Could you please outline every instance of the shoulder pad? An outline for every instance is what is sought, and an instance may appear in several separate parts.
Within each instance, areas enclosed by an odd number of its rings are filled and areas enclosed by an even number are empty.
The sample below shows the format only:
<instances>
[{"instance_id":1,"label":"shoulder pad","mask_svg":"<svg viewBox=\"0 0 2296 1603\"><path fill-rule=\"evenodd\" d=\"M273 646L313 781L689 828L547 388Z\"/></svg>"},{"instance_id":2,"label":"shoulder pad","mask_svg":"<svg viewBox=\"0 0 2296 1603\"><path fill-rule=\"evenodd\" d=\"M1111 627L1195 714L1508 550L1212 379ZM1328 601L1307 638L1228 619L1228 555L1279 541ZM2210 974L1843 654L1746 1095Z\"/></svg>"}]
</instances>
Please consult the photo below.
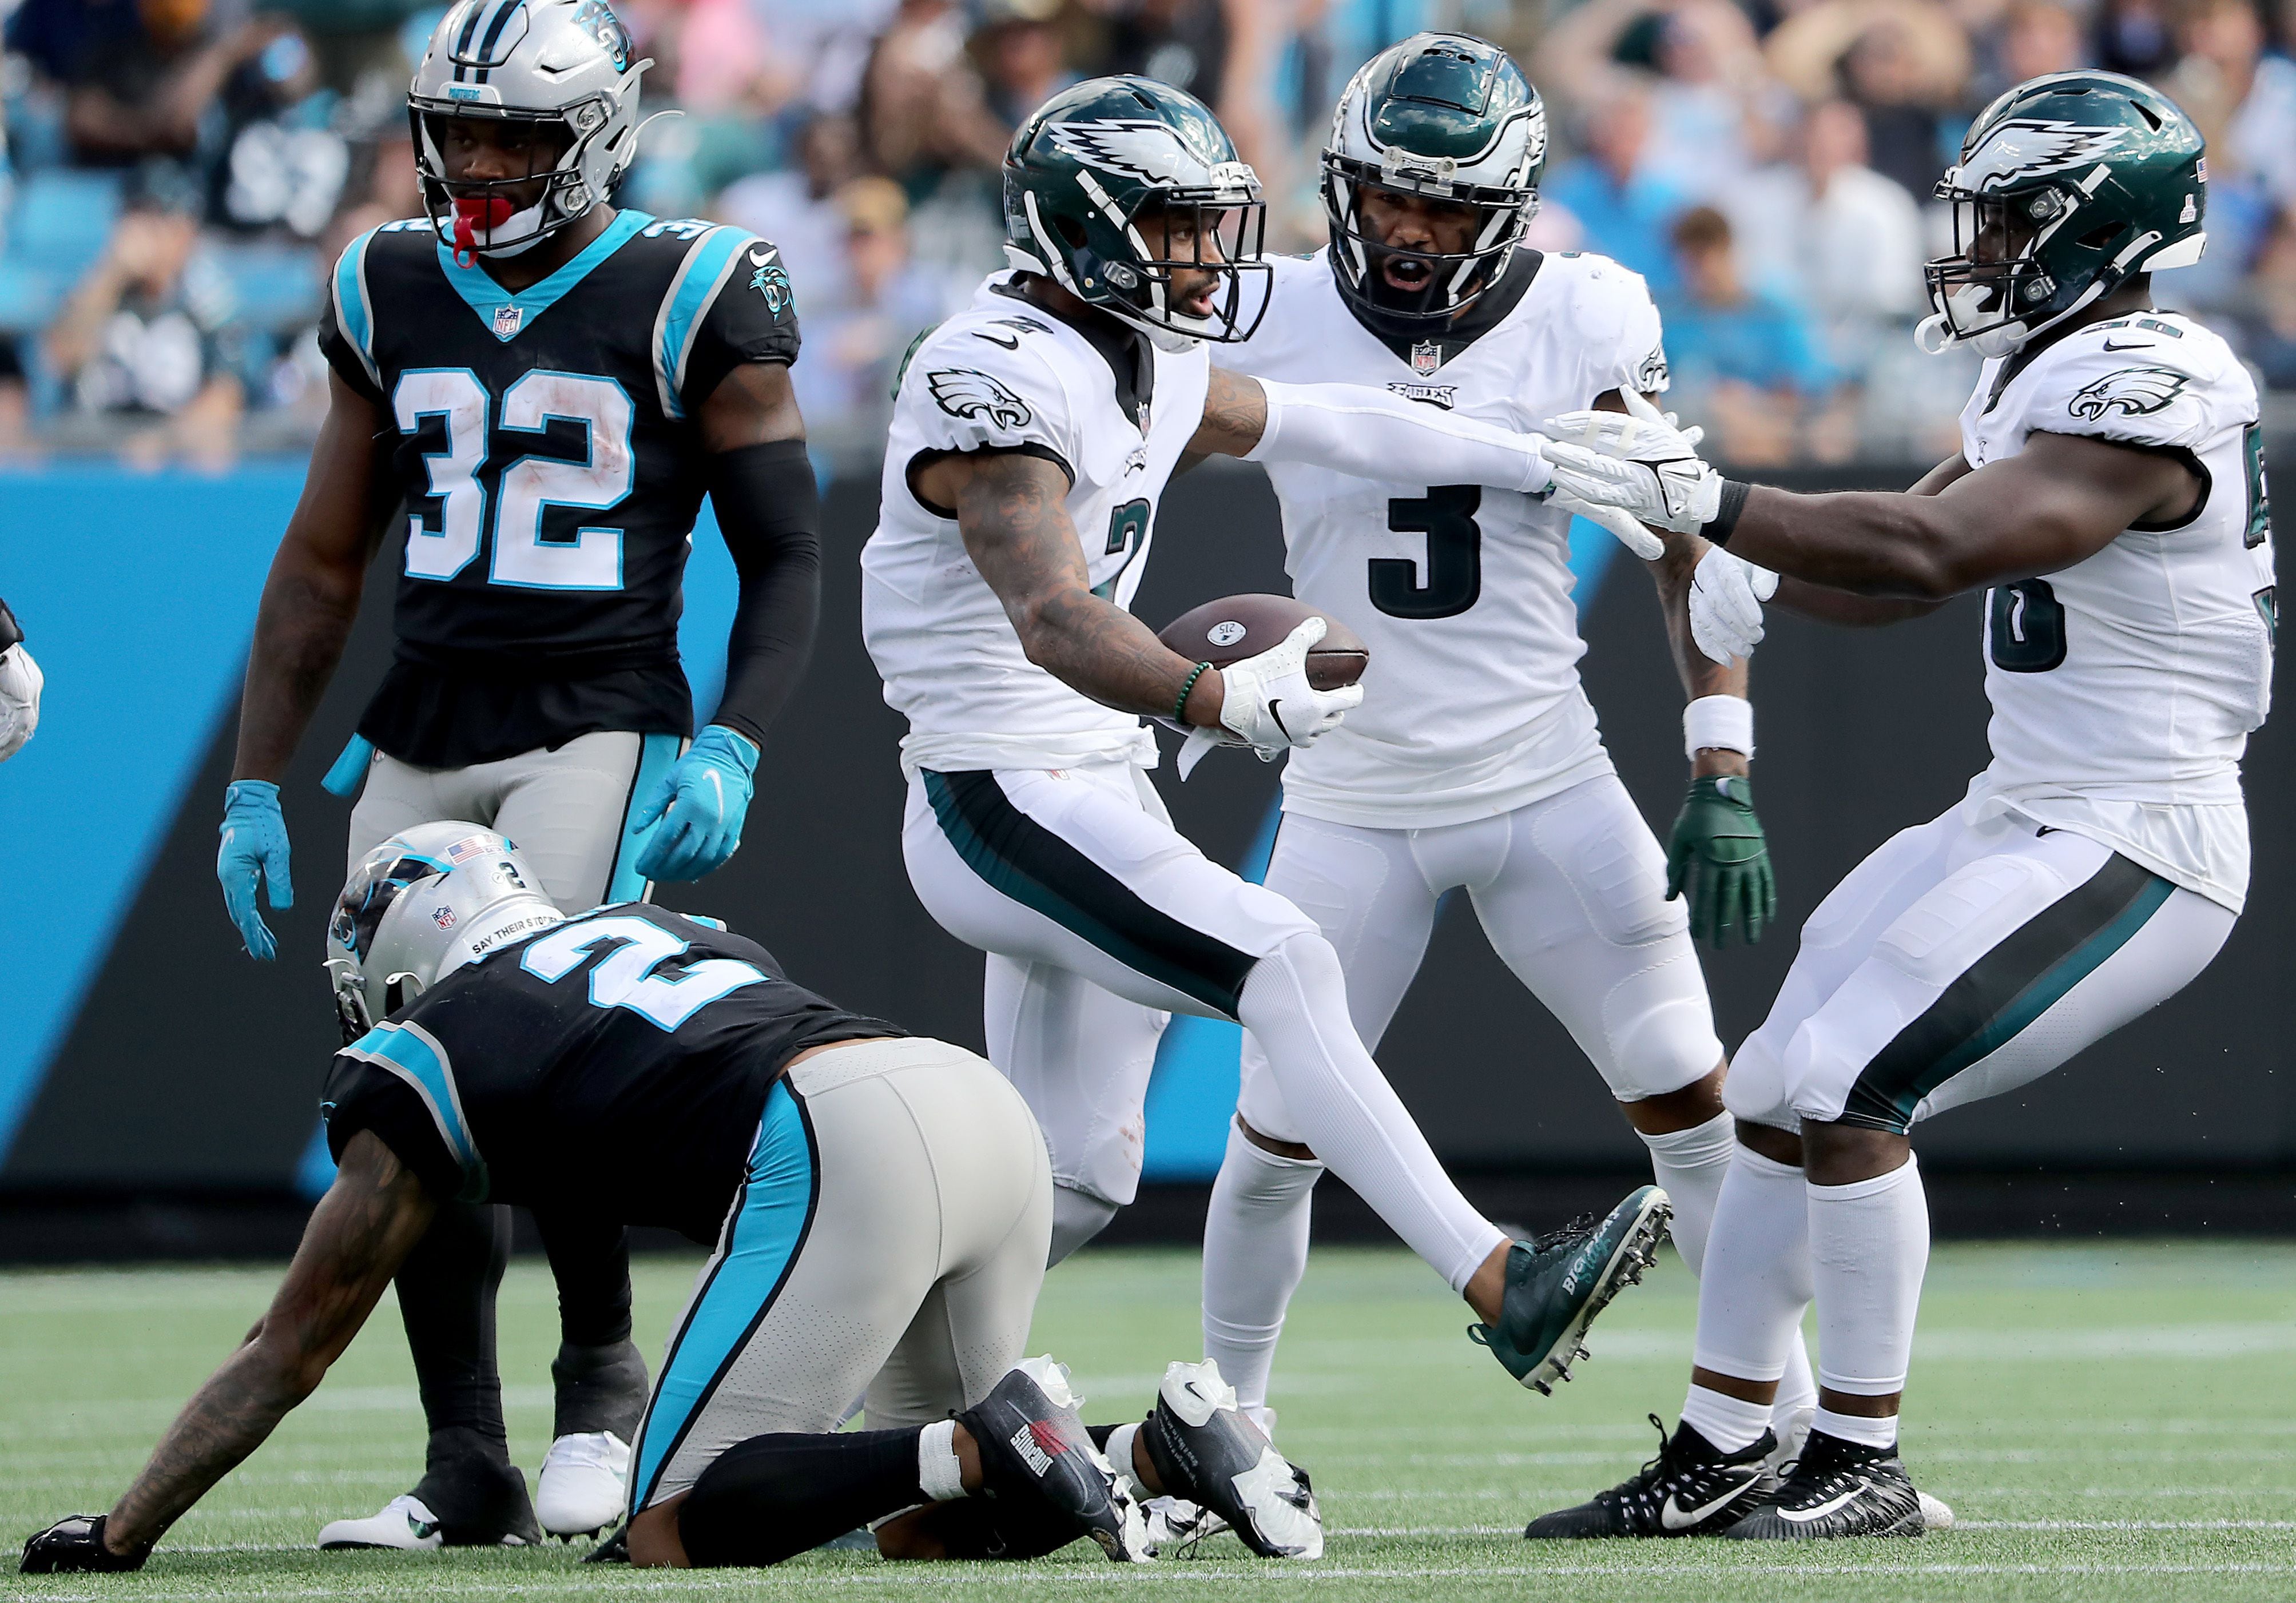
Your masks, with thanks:
<instances>
[{"instance_id":1,"label":"shoulder pad","mask_svg":"<svg viewBox=\"0 0 2296 1603\"><path fill-rule=\"evenodd\" d=\"M2194 449L2220 428L2243 425L2258 417L2254 383L2218 336L2198 323L2148 313L2078 330L2038 356L2023 425L2032 430L2087 435L2137 444Z\"/></svg>"}]
</instances>

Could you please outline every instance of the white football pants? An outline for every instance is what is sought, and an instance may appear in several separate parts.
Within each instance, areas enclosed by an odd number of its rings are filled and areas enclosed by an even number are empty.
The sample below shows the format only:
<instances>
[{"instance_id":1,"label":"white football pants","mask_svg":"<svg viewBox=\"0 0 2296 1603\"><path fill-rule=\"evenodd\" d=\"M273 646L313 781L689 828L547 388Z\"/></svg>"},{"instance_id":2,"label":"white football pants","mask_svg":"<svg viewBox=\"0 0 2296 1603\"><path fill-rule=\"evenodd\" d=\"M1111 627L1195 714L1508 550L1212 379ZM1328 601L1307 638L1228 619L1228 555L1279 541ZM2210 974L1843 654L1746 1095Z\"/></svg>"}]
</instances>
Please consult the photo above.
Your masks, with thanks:
<instances>
[{"instance_id":1,"label":"white football pants","mask_svg":"<svg viewBox=\"0 0 2296 1603\"><path fill-rule=\"evenodd\" d=\"M1021 1091L1047 1134L1055 1183L1121 1205L1137 1188L1141 1111L1155 1035L1170 1011L1241 1020L1260 1037L1274 1077L1320 1157L1457 1290L1505 1238L1461 1198L1351 1026L1339 961L1311 920L1281 896L1214 863L1174 829L1146 773L1122 761L1059 771L922 772L911 784L903 846L912 883L924 906L948 932L992 956L984 1008L992 1058Z\"/></svg>"},{"instance_id":2,"label":"white football pants","mask_svg":"<svg viewBox=\"0 0 2296 1603\"><path fill-rule=\"evenodd\" d=\"M1736 1051L1723 1092L1736 1117L1794 1131L1802 1120L1841 1121L1902 1133L1935 1112L2022 1086L2183 989L2220 950L2236 919L2231 910L2152 873L2104 845L2064 830L2046 830L1966 801L1936 819L1898 833L1849 873L1805 922L1797 956L1766 1021Z\"/></svg>"},{"instance_id":3,"label":"white football pants","mask_svg":"<svg viewBox=\"0 0 2296 1603\"><path fill-rule=\"evenodd\" d=\"M1709 1075L1724 1058L1682 901L1665 900L1665 855L1621 782L1606 773L1499 816L1437 828L1380 830L1285 814L1275 840L1265 883L1315 920L1341 956L1356 1029L1375 1050L1422 964L1444 893L1464 888L1493 948L1518 978L1567 1029L1621 1102L1673 1092ZM1245 1035L1238 1110L1254 1131L1279 1141L1303 1141L1252 1036Z\"/></svg>"},{"instance_id":4,"label":"white football pants","mask_svg":"<svg viewBox=\"0 0 2296 1603\"><path fill-rule=\"evenodd\" d=\"M394 833L428 822L467 820L511 838L542 880L542 890L569 916L604 903L647 900L652 887L634 869L645 833L629 829L628 815L682 755L685 742L675 735L594 731L554 749L538 749L462 769L422 769L379 751L373 757L348 830L348 864L354 870L367 852Z\"/></svg>"}]
</instances>

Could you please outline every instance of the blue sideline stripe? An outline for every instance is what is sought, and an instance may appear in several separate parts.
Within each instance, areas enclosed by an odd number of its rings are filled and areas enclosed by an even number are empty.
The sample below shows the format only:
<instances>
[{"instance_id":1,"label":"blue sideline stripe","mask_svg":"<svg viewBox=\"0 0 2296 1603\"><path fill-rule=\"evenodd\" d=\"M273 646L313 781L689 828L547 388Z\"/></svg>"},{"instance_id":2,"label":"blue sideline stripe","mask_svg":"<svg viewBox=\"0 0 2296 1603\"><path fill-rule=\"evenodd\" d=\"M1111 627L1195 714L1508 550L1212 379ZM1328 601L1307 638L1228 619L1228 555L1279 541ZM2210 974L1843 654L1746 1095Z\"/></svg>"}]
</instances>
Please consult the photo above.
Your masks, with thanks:
<instances>
[{"instance_id":1,"label":"blue sideline stripe","mask_svg":"<svg viewBox=\"0 0 2296 1603\"><path fill-rule=\"evenodd\" d=\"M0 927L17 932L0 967L0 1157L2 1160L95 978L237 693L264 577L305 478L304 462L252 462L221 478L182 470L141 476L99 464L0 473L0 500L10 519L1 585L47 679L39 732L0 773ZM183 939L233 940L217 894L215 927L184 932ZM306 873L340 846L298 841ZM219 793L199 805L219 821Z\"/></svg>"},{"instance_id":2,"label":"blue sideline stripe","mask_svg":"<svg viewBox=\"0 0 2296 1603\"><path fill-rule=\"evenodd\" d=\"M775 1299L804 1239L817 1189L816 1158L802 1112L784 1083L776 1082L768 1095L743 1186L718 1258L674 1339L641 1430L632 1484L633 1507L641 1507L692 1422Z\"/></svg>"},{"instance_id":3,"label":"blue sideline stripe","mask_svg":"<svg viewBox=\"0 0 2296 1603\"><path fill-rule=\"evenodd\" d=\"M1171 1182L1207 1182L1218 1174L1240 1084L1241 1026L1227 1021L1175 1015L1160 1043L1145 1102L1144 1180ZM1573 519L1570 530L1570 568L1576 581L1576 598L1582 612L1591 607L1619 544L1612 535L1585 519ZM1238 872L1255 884L1264 880L1280 814L1280 797L1274 800Z\"/></svg>"},{"instance_id":4,"label":"blue sideline stripe","mask_svg":"<svg viewBox=\"0 0 2296 1603\"><path fill-rule=\"evenodd\" d=\"M614 867L603 900L607 904L635 901L642 896L646 880L636 866L644 844L660 821L643 829L635 827L629 820L653 792L682 754L684 741L675 734L652 733L642 737L642 749Z\"/></svg>"}]
</instances>

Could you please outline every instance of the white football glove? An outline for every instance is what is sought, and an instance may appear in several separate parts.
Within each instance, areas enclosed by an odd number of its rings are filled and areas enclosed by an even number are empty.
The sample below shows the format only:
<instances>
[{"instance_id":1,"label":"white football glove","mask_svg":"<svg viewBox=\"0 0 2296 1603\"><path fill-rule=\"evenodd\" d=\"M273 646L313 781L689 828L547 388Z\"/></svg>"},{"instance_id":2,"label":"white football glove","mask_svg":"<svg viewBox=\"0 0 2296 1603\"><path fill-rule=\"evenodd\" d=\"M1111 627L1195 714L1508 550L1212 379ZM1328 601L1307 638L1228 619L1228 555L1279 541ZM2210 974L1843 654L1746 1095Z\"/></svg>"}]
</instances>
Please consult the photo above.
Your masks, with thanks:
<instances>
[{"instance_id":1,"label":"white football glove","mask_svg":"<svg viewBox=\"0 0 2296 1603\"><path fill-rule=\"evenodd\" d=\"M1692 636L1702 652L1715 662L1727 665L1734 658L1750 657L1765 634L1762 604L1776 593L1780 576L1731 554L1720 547L1709 547L1693 570L1687 602Z\"/></svg>"},{"instance_id":2,"label":"white football glove","mask_svg":"<svg viewBox=\"0 0 2296 1603\"><path fill-rule=\"evenodd\" d=\"M21 642L0 653L0 763L11 757L30 739L37 726L44 675Z\"/></svg>"},{"instance_id":3,"label":"white football glove","mask_svg":"<svg viewBox=\"0 0 2296 1603\"><path fill-rule=\"evenodd\" d=\"M1215 746L1249 746L1264 761L1270 761L1292 748L1307 746L1339 724L1346 712L1359 704L1364 693L1360 683L1323 691L1309 685L1305 670L1308 653L1328 632L1327 621L1318 616L1303 621L1278 645L1219 671L1224 687L1221 730L1193 729L1177 761L1179 775L1185 781L1204 752Z\"/></svg>"},{"instance_id":4,"label":"white football glove","mask_svg":"<svg viewBox=\"0 0 2296 1603\"><path fill-rule=\"evenodd\" d=\"M1629 411L1624 413L1590 409L1564 413L1539 425L1553 439L1543 451L1554 476L1554 491L1581 503L1611 507L1643 524L1682 533L1694 533L1719 512L1722 477L1696 455L1702 430L1683 430L1641 396L1629 390L1622 396ZM1648 560L1662 552L1663 543L1647 533L1641 540L1626 540L1630 549Z\"/></svg>"}]
</instances>

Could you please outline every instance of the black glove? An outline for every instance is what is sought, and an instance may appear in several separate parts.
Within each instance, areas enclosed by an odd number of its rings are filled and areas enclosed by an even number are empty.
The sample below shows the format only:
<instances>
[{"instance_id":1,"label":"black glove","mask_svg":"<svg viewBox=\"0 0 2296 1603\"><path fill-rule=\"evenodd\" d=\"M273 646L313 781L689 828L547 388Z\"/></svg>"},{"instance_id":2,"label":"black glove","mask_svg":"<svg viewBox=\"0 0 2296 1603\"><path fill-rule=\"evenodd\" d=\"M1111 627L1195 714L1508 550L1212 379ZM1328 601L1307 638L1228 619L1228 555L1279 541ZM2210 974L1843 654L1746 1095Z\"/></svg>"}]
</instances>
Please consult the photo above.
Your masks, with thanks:
<instances>
[{"instance_id":1,"label":"black glove","mask_svg":"<svg viewBox=\"0 0 2296 1603\"><path fill-rule=\"evenodd\" d=\"M128 1572L141 1569L151 1550L149 1543L124 1556L107 1550L102 1538L108 1515L77 1515L66 1518L26 1540L20 1572L29 1574Z\"/></svg>"}]
</instances>

